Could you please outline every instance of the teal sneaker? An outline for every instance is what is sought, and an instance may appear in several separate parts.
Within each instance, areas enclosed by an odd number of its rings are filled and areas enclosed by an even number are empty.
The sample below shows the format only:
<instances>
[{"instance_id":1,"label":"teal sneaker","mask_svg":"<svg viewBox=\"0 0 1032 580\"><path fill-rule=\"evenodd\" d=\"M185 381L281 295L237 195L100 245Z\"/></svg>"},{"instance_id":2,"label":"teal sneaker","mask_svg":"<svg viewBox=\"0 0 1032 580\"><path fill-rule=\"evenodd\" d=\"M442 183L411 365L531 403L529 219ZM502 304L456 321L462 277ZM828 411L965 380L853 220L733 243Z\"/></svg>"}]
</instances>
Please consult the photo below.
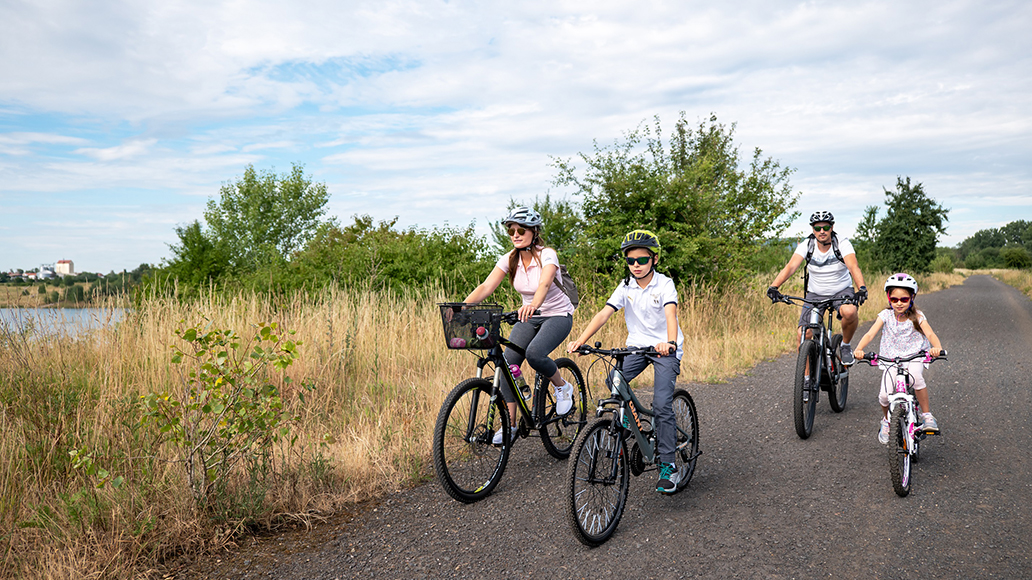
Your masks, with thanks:
<instances>
[{"instance_id":1,"label":"teal sneaker","mask_svg":"<svg viewBox=\"0 0 1032 580\"><path fill-rule=\"evenodd\" d=\"M677 490L677 485L680 480L680 474L673 463L659 463L659 480L655 491L666 494L674 494Z\"/></svg>"}]
</instances>

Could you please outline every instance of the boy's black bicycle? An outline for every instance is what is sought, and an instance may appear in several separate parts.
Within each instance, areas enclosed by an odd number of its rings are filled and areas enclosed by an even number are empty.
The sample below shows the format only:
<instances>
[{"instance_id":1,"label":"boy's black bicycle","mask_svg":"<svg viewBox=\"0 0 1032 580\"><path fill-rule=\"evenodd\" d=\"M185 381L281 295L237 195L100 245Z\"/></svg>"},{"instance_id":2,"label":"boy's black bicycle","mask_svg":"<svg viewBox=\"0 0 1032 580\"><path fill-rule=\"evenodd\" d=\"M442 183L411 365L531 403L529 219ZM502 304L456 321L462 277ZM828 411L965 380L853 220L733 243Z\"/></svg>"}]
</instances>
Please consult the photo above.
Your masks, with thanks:
<instances>
[{"instance_id":1,"label":"boy's black bicycle","mask_svg":"<svg viewBox=\"0 0 1032 580\"><path fill-rule=\"evenodd\" d=\"M917 460L921 442L929 435L939 435L939 430L925 430L920 423L921 409L916 399L913 379L904 363L919 359L926 364L936 360L947 360L945 350L937 357L932 357L926 350L908 356L889 358L880 358L876 353L866 353L863 359L872 366L887 365L884 373L890 373L894 367L896 372L893 391L889 395L889 433L888 452L890 475L897 496L904 497L909 494L912 486L911 463Z\"/></svg>"},{"instance_id":2,"label":"boy's black bicycle","mask_svg":"<svg viewBox=\"0 0 1032 580\"><path fill-rule=\"evenodd\" d=\"M794 425L798 436L804 440L811 435L815 413L820 391L828 391L830 408L837 413L845 409L848 392L849 369L841 362L839 351L842 341L842 334L833 334L834 316L829 315L825 326L824 314L837 303L855 303L851 297L839 297L817 301L800 297L782 296L781 301L793 305L807 304L811 306L809 319L802 329L797 361L793 394Z\"/></svg>"},{"instance_id":3,"label":"boy's black bicycle","mask_svg":"<svg viewBox=\"0 0 1032 580\"><path fill-rule=\"evenodd\" d=\"M532 432L539 433L546 452L559 459L568 457L576 437L586 423L587 403L583 376L577 365L567 357L554 360L563 378L574 386L573 407L566 415L557 416L553 389L548 378L537 374L532 392L521 390L503 356L503 345L524 354L524 350L500 335L500 323L515 324L518 320L518 312L503 312L501 306L490 304L443 303L439 304L448 348L478 351L476 376L462 381L449 393L441 407L434 430L433 459L437 477L448 494L460 502L471 503L489 495L503 475L514 440L510 431L511 419L501 391L503 380L514 393L520 416L516 438L532 436ZM502 434L502 443L496 446L492 441L499 428ZM494 380L485 379L485 367L490 367L488 373Z\"/></svg>"},{"instance_id":4,"label":"boy's black bicycle","mask_svg":"<svg viewBox=\"0 0 1032 580\"><path fill-rule=\"evenodd\" d=\"M596 417L579 435L573 447L572 458L568 466L566 504L567 518L580 542L589 546L597 546L607 541L615 531L623 512L627 497L630 472L637 476L656 469L659 459L652 412L643 406L630 388L622 373L624 359L631 354L657 355L653 347L601 349L601 343L596 342L594 348L583 344L577 351L581 354L594 354L608 368L606 383L611 396L598 402ZM677 427L675 467L680 476L676 489L682 490L693 476L697 458L700 454L698 440L699 430L696 409L690 394L685 389L675 389L673 396L673 410Z\"/></svg>"}]
</instances>

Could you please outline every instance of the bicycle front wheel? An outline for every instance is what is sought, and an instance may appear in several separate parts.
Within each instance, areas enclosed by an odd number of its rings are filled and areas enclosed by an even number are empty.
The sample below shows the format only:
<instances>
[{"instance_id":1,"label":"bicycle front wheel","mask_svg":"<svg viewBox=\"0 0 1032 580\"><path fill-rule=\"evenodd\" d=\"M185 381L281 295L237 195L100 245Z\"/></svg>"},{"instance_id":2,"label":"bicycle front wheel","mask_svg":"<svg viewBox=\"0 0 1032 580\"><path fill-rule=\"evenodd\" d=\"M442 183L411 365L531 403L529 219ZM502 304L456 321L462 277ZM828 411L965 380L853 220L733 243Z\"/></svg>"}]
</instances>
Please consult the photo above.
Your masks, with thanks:
<instances>
[{"instance_id":1,"label":"bicycle front wheel","mask_svg":"<svg viewBox=\"0 0 1032 580\"><path fill-rule=\"evenodd\" d=\"M572 451L572 458L567 471L567 518L579 541L588 546L597 546L607 541L615 531L624 510L629 486L629 468L626 444L610 418L602 418L592 422L579 434Z\"/></svg>"},{"instance_id":2,"label":"bicycle front wheel","mask_svg":"<svg viewBox=\"0 0 1032 580\"><path fill-rule=\"evenodd\" d=\"M549 454L558 459L566 459L569 455L576 438L586 423L588 409L585 382L582 374L575 362L568 358L559 358L555 362L562 377L574 387L573 406L566 415L558 416L556 410L554 389L547 377L537 375L535 391L538 395L535 401L535 417L539 421L541 438L544 447Z\"/></svg>"},{"instance_id":3,"label":"bicycle front wheel","mask_svg":"<svg viewBox=\"0 0 1032 580\"><path fill-rule=\"evenodd\" d=\"M913 441L908 434L908 429L906 409L903 405L898 405L891 415L890 422L890 437L888 447L890 473L895 493L902 498L910 494L911 482L911 446Z\"/></svg>"},{"instance_id":4,"label":"bicycle front wheel","mask_svg":"<svg viewBox=\"0 0 1032 580\"><path fill-rule=\"evenodd\" d=\"M839 356L839 352L842 341L842 334L835 334L830 341L832 354L831 361L831 367L833 374L830 378L829 403L832 410L837 413L841 412L845 409L848 392L848 369L843 365ZM843 375L840 379L836 378Z\"/></svg>"},{"instance_id":5,"label":"bicycle front wheel","mask_svg":"<svg viewBox=\"0 0 1032 580\"><path fill-rule=\"evenodd\" d=\"M434 430L433 449L433 459L437 478L450 496L463 503L470 503L482 499L491 493L503 475L509 454L510 423L507 408L500 396L493 405L491 399L492 383L484 379L470 378L457 385L446 398L439 413ZM503 429L504 443L500 447L491 444L496 429Z\"/></svg>"},{"instance_id":6,"label":"bicycle front wheel","mask_svg":"<svg viewBox=\"0 0 1032 580\"><path fill-rule=\"evenodd\" d=\"M794 423L797 434L801 439L806 439L811 435L819 390L817 385L818 359L817 347L814 341L810 339L803 341L799 349L795 378L794 395Z\"/></svg>"},{"instance_id":7,"label":"bicycle front wheel","mask_svg":"<svg viewBox=\"0 0 1032 580\"><path fill-rule=\"evenodd\" d=\"M694 473L699 452L699 446L698 437L699 429L696 408L690 394L685 390L679 389L674 392L672 407L677 428L675 466L681 476L675 488L679 491L687 485Z\"/></svg>"}]
</instances>

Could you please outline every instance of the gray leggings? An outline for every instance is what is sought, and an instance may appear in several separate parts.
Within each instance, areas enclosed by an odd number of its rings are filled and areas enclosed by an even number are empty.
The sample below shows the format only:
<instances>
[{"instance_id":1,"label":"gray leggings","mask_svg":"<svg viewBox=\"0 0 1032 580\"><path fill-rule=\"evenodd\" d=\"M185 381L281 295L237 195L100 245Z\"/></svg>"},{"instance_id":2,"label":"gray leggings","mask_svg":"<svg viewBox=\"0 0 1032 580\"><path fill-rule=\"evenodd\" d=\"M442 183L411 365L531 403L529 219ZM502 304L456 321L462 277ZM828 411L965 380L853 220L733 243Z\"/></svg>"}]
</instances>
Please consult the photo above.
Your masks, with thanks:
<instances>
[{"instance_id":1,"label":"gray leggings","mask_svg":"<svg viewBox=\"0 0 1032 580\"><path fill-rule=\"evenodd\" d=\"M676 420L672 407L673 396L676 384L676 378L680 372L680 360L674 356L663 356L628 355L625 359L623 369L624 378L629 382L639 375L649 364L653 365L654 371L653 398L652 406L654 415L659 457L662 462L673 463L675 459L676 445Z\"/></svg>"},{"instance_id":2,"label":"gray leggings","mask_svg":"<svg viewBox=\"0 0 1032 580\"><path fill-rule=\"evenodd\" d=\"M508 339L526 350L526 359L534 370L545 378L553 376L558 370L555 362L547 356L567 338L572 328L572 314L563 316L533 316L526 322L520 322L514 325ZM505 350L504 356L508 364L522 365L524 357L511 348ZM503 381L502 390L503 396L507 402L515 402L514 397L507 385Z\"/></svg>"}]
</instances>

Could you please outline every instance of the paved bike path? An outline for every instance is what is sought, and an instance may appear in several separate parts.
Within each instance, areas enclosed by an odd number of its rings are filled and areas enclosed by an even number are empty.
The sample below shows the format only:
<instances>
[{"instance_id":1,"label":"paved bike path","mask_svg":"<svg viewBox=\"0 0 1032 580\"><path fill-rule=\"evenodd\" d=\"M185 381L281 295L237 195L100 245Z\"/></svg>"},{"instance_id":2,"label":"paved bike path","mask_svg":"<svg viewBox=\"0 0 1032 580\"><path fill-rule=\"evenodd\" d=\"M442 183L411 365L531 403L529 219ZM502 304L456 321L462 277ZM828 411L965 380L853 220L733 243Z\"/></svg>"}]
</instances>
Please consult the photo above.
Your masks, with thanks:
<instances>
[{"instance_id":1,"label":"paved bike path","mask_svg":"<svg viewBox=\"0 0 1032 580\"><path fill-rule=\"evenodd\" d=\"M842 414L833 413L822 396L811 438L803 441L794 434L791 392L794 354L761 363L745 375L719 385L688 384L699 411L701 455L694 480L682 493L667 498L654 492L655 473L632 479L626 512L613 539L593 550L578 544L565 519L563 499L566 463L549 457L537 439L518 441L501 484L489 498L469 506L450 499L435 481L393 494L359 514L314 528L263 539L217 561L206 560L176 574L181 578L784 578L1032 578L1032 474L1030 469L1029 395L1032 343L1032 301L992 278L973 275L963 285L917 298L951 357L927 370L932 405L944 435L925 441L913 472L913 490L907 499L895 496L889 477L886 448L876 442L879 370L858 365L851 372L848 406ZM877 294L864 308L881 307Z\"/></svg>"}]
</instances>

